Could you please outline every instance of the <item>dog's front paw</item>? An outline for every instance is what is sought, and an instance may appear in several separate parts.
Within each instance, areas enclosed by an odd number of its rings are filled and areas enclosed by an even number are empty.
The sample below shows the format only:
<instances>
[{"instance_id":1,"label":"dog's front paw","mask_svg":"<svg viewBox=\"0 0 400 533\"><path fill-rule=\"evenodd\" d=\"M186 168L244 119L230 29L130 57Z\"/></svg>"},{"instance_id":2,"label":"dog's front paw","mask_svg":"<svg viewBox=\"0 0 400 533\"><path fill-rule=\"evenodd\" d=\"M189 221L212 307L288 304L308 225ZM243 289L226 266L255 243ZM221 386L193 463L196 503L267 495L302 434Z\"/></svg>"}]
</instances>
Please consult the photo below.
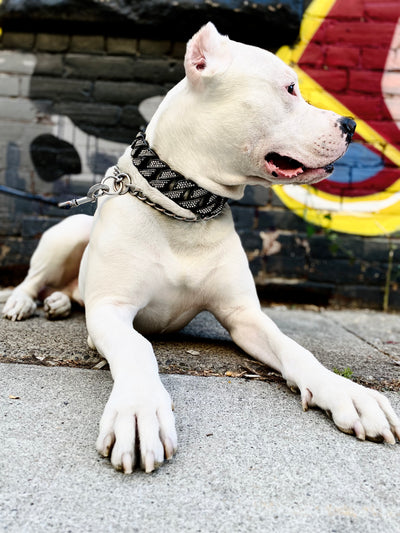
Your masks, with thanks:
<instances>
[{"instance_id":1,"label":"dog's front paw","mask_svg":"<svg viewBox=\"0 0 400 533\"><path fill-rule=\"evenodd\" d=\"M59 291L55 291L49 296L44 300L44 309L46 317L48 320L64 318L70 315L71 309L71 302L69 297L64 293Z\"/></svg>"},{"instance_id":2,"label":"dog's front paw","mask_svg":"<svg viewBox=\"0 0 400 533\"><path fill-rule=\"evenodd\" d=\"M23 320L31 316L35 311L37 306L33 299L27 294L23 290L15 289L11 294L6 303L3 309L2 314L3 317L13 321L18 321Z\"/></svg>"},{"instance_id":3,"label":"dog's front paw","mask_svg":"<svg viewBox=\"0 0 400 533\"><path fill-rule=\"evenodd\" d=\"M400 420L394 411L388 399L379 392L364 387L332 372L326 371L323 376L315 377L305 386L301 387L301 392L303 409L307 410L309 406L316 406L326 411L332 418L337 427L345 433L353 434L360 440L366 439L378 442L395 443L397 437L400 441Z\"/></svg>"},{"instance_id":4,"label":"dog's front paw","mask_svg":"<svg viewBox=\"0 0 400 533\"><path fill-rule=\"evenodd\" d=\"M100 430L96 445L97 451L105 457L110 456L111 462L115 469L120 470L127 474L132 472L137 462L140 461L140 466L147 473L151 472L165 461L171 459L177 448L177 438L171 400L168 393L159 380L156 385L142 381L135 380L122 383L116 381L100 422Z\"/></svg>"}]
</instances>

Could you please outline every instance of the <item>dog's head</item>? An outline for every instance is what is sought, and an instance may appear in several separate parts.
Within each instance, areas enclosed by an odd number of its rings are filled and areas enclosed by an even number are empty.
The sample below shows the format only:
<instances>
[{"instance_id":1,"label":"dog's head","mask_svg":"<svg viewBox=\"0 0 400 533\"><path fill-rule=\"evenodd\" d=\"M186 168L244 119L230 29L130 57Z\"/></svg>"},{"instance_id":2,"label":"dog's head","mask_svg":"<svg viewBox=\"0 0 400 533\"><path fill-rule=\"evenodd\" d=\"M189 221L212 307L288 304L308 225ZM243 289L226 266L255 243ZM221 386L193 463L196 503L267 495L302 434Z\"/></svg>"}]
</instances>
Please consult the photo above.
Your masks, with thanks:
<instances>
[{"instance_id":1,"label":"dog's head","mask_svg":"<svg viewBox=\"0 0 400 533\"><path fill-rule=\"evenodd\" d=\"M213 24L208 23L188 42L185 60L186 78L168 94L149 127L150 142L166 157L170 165L213 192L233 197L239 197L245 184L302 183L314 183L328 177L333 171L333 163L345 153L355 129L355 122L347 117L342 117L333 112L319 109L308 104L301 95L296 73L276 56L259 48L235 42L219 34Z\"/></svg>"}]
</instances>

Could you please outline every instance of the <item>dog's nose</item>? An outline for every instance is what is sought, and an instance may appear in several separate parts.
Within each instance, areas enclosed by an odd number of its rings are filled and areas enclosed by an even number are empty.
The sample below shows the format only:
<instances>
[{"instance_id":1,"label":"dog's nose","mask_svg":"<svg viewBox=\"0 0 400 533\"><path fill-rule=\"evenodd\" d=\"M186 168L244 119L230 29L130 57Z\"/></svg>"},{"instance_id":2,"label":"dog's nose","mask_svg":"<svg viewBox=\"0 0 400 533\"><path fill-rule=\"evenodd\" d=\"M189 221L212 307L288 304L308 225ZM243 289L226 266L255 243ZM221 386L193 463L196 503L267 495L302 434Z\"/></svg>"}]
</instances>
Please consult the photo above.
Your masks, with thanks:
<instances>
[{"instance_id":1,"label":"dog's nose","mask_svg":"<svg viewBox=\"0 0 400 533\"><path fill-rule=\"evenodd\" d=\"M356 127L356 123L352 118L348 117L341 117L343 118L339 119L339 123L341 130L346 136L347 143L348 142L350 142L355 131Z\"/></svg>"}]
</instances>

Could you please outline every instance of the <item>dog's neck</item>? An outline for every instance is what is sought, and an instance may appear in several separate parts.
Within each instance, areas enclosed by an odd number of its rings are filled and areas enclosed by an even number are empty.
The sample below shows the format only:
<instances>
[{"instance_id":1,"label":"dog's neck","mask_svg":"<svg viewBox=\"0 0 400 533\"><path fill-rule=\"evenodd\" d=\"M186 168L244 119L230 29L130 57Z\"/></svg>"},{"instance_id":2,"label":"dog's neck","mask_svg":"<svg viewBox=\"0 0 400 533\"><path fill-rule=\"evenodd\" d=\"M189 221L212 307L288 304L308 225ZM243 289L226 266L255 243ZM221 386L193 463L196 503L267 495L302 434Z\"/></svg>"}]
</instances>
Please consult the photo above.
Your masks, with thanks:
<instances>
[{"instance_id":1,"label":"dog's neck","mask_svg":"<svg viewBox=\"0 0 400 533\"><path fill-rule=\"evenodd\" d=\"M193 181L185 178L182 174L170 168L167 163L160 159L155 151L151 149L144 134L140 131L131 145L131 153L132 163L149 185L177 204L181 208L190 210L196 216L196 220L208 220L217 217L223 210L228 199L225 197L214 194L199 186Z\"/></svg>"},{"instance_id":2,"label":"dog's neck","mask_svg":"<svg viewBox=\"0 0 400 533\"><path fill-rule=\"evenodd\" d=\"M202 104L192 93L185 78L172 89L167 94L150 121L146 129L146 138L153 150L176 171L180 173L201 187L214 194L236 200L240 199L243 195L245 186L250 183L246 178L238 156L238 147L235 140L230 146L226 141L227 134L225 122L218 120L218 116L208 109L205 114Z\"/></svg>"}]
</instances>

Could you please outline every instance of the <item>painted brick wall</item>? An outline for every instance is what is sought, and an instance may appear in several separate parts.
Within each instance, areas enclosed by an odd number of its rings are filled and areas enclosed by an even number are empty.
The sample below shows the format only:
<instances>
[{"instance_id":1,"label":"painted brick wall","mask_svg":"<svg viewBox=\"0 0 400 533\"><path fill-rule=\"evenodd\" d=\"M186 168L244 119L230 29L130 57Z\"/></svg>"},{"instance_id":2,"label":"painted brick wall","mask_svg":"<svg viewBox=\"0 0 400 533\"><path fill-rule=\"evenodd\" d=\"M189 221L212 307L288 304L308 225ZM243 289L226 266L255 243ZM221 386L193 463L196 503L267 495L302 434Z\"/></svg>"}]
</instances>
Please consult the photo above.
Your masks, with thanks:
<instances>
[{"instance_id":1,"label":"painted brick wall","mask_svg":"<svg viewBox=\"0 0 400 533\"><path fill-rule=\"evenodd\" d=\"M395 79L399 72L400 43L392 14L398 3L355 0L341 12L340 1L313 1L304 17L299 45L281 49L277 54L297 69L305 97L315 104L357 117L359 134L349 154L340 163L331 179L317 188L306 188L299 200L291 188L279 187L268 190L260 187L248 188L243 199L232 205L236 225L246 250L261 296L269 300L278 301L382 307L385 297L390 309L399 309L400 212L396 200L399 165L397 161L400 88ZM107 167L113 163L137 130L146 123L145 104L152 98L162 96L183 76L182 60L185 44L178 42L109 37L102 35L48 34L4 31L0 52L0 183L28 192L61 199L85 193L89 185L100 178ZM0 194L0 286L15 283L25 273L30 256L42 231L65 215L55 207L31 200L20 199ZM386 97L378 87L384 71L388 76ZM357 201L360 209L369 202L373 209L358 212L347 207ZM390 204L384 212L379 204L383 199ZM382 57L386 51L386 69L382 68ZM52 159L51 153L64 155ZM90 206L79 211L92 212Z\"/></svg>"},{"instance_id":2,"label":"painted brick wall","mask_svg":"<svg viewBox=\"0 0 400 533\"><path fill-rule=\"evenodd\" d=\"M298 44L294 48L284 47L277 54L298 71L305 97L312 103L335 110L342 114L356 117L358 125L354 144L338 165L335 174L308 192L308 203L299 201L299 191L293 195L282 189L280 196L288 207L297 209L299 215L308 207L307 219L330 229L363 235L388 235L400 230L400 203L397 198L400 187L400 23L400 3L393 1L356 0L350 3L343 0L314 0L304 15ZM360 215L346 216L346 211ZM331 213L331 218L324 217L327 211Z\"/></svg>"},{"instance_id":3,"label":"painted brick wall","mask_svg":"<svg viewBox=\"0 0 400 533\"><path fill-rule=\"evenodd\" d=\"M307 283L326 283L334 285L331 301L341 301L348 298L379 301L386 285L386 294L393 307L398 305L399 256L400 198L400 3L396 1L356 0L313 0L304 14L298 42L294 46L281 48L277 54L297 71L303 95L314 105L334 110L343 115L356 117L357 123L357 134L345 157L338 162L334 174L328 179L312 187L276 187L275 192L284 205L306 222L306 257L308 261ZM330 253L325 257L312 245L316 238L323 239ZM315 227L324 227L323 233Z\"/></svg>"},{"instance_id":4,"label":"painted brick wall","mask_svg":"<svg viewBox=\"0 0 400 533\"><path fill-rule=\"evenodd\" d=\"M86 192L88 187L102 177L106 169L114 163L138 129L146 125L146 119L139 110L140 102L155 96L162 97L183 75L182 59L185 45L181 43L95 36L6 33L2 37L2 49L0 53L0 184L33 194L39 194L47 198L63 200ZM31 255L42 232L69 213L41 202L17 198L1 193L0 198L0 285L14 284L24 275ZM93 205L79 210L88 213L93 212Z\"/></svg>"}]
</instances>

